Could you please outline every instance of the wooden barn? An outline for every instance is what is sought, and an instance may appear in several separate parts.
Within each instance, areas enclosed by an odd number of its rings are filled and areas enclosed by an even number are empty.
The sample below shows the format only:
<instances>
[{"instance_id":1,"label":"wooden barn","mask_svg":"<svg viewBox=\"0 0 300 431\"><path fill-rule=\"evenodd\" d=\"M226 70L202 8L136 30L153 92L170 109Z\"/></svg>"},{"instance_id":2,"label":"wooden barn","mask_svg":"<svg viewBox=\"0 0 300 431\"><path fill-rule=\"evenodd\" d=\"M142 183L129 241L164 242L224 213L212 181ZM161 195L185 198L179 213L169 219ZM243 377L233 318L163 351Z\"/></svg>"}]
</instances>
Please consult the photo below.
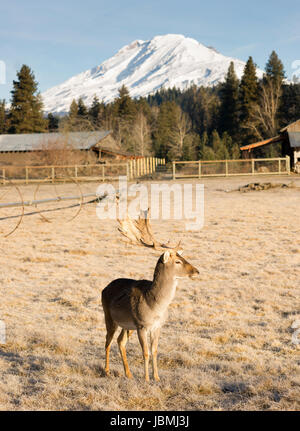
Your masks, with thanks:
<instances>
[{"instance_id":1,"label":"wooden barn","mask_svg":"<svg viewBox=\"0 0 300 431\"><path fill-rule=\"evenodd\" d=\"M32 134L6 134L0 135L0 165L26 165L49 164L71 164L76 163L87 164L91 164L108 161L118 161L134 157L118 148L112 136L110 131L97 131L93 132L48 133Z\"/></svg>"},{"instance_id":2,"label":"wooden barn","mask_svg":"<svg viewBox=\"0 0 300 431\"><path fill-rule=\"evenodd\" d=\"M288 155L289 157L290 155L291 165L295 172L300 173L300 119L281 129L278 135L272 138L268 139L244 146L240 148L243 153L243 157L250 158L255 157L255 149L263 146L277 143L281 143L282 149L282 155L284 156Z\"/></svg>"}]
</instances>

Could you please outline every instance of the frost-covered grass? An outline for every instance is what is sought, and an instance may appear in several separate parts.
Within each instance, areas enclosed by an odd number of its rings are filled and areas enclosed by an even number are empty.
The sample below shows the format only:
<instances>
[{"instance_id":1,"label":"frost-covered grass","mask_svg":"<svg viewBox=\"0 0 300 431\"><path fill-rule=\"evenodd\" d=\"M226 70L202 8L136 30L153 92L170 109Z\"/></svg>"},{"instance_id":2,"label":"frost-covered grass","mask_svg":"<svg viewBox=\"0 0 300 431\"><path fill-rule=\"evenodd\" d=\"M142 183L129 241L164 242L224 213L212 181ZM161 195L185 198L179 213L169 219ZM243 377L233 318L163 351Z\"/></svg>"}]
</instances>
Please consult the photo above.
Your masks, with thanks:
<instances>
[{"instance_id":1,"label":"frost-covered grass","mask_svg":"<svg viewBox=\"0 0 300 431\"><path fill-rule=\"evenodd\" d=\"M103 373L105 330L100 292L110 280L121 277L151 278L157 258L156 253L120 243L115 222L97 220L94 205L85 206L77 218L67 224L62 221L72 215L73 210L52 214L53 224L48 223L35 216L26 217L15 235L1 239L1 292L0 315L7 327L7 345L0 345L0 408L12 410L79 410L83 409L116 410L178 410L199 409L294 410L300 407L299 347L291 343L292 323L300 317L299 299L300 287L299 189L279 189L243 194L238 192L226 193L219 189L235 188L248 182L245 178L205 180L205 227L199 232L184 232L184 221L152 222L157 237L181 239L187 258L201 271L197 280L181 280L166 323L162 330L158 353L158 360L161 382L146 384L143 379L143 360L136 334L132 335L128 344L128 361L135 379L126 380L116 342L111 349L111 375L108 379ZM0 223L0 230L6 231L14 224L10 220ZM32 198L33 186L23 188L25 198ZM97 185L83 185L84 191L93 191ZM63 195L71 185L60 185L59 190ZM270 181L288 182L287 177Z\"/></svg>"}]
</instances>

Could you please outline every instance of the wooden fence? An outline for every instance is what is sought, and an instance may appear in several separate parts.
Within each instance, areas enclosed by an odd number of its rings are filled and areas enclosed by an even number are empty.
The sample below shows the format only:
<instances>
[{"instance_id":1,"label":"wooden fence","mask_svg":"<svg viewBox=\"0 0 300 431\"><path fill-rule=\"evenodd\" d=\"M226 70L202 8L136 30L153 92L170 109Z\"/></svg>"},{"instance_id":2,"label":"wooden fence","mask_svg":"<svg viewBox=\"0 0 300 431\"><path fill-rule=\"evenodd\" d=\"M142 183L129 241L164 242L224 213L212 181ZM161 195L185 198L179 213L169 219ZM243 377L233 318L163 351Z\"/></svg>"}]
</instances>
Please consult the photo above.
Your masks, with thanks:
<instances>
[{"instance_id":1,"label":"wooden fence","mask_svg":"<svg viewBox=\"0 0 300 431\"><path fill-rule=\"evenodd\" d=\"M231 176L266 175L271 175L290 174L290 157L286 156L285 158L270 158L252 159L230 160L195 161L187 161L183 162L179 161L173 161L173 179L184 178L199 178L206 177Z\"/></svg>"},{"instance_id":2,"label":"wooden fence","mask_svg":"<svg viewBox=\"0 0 300 431\"><path fill-rule=\"evenodd\" d=\"M5 184L11 181L18 183L23 183L27 184L31 183L46 182L54 183L71 180L80 181L108 181L117 180L119 176L127 176L128 180L152 174L156 171L157 166L165 164L165 159L150 157L144 157L130 160L124 163L110 163L82 165L31 166L0 166L0 183Z\"/></svg>"}]
</instances>

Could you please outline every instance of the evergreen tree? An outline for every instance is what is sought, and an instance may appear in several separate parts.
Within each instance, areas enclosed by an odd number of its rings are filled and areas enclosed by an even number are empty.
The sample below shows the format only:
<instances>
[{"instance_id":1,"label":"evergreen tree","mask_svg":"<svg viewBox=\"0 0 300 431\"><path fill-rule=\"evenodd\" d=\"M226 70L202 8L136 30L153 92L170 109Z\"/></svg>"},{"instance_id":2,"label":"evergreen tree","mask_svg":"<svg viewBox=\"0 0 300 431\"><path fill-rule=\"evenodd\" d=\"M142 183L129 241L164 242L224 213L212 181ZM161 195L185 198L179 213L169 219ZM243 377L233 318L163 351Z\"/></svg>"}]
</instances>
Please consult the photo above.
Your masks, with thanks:
<instances>
[{"instance_id":1,"label":"evergreen tree","mask_svg":"<svg viewBox=\"0 0 300 431\"><path fill-rule=\"evenodd\" d=\"M57 132L59 127L59 118L51 113L49 113L47 119L48 117L48 131L51 132Z\"/></svg>"},{"instance_id":2,"label":"evergreen tree","mask_svg":"<svg viewBox=\"0 0 300 431\"><path fill-rule=\"evenodd\" d=\"M226 149L228 153L228 157L230 158L232 154L232 151L234 146L233 141L230 135L226 132L224 132L221 139L222 140L222 144Z\"/></svg>"},{"instance_id":3,"label":"evergreen tree","mask_svg":"<svg viewBox=\"0 0 300 431\"><path fill-rule=\"evenodd\" d=\"M17 74L18 80L13 81L12 100L10 111L10 133L35 133L44 132L47 127L47 121L43 117L42 107L43 107L40 95L37 93L38 89L38 84L35 80L34 72L26 65L23 65Z\"/></svg>"},{"instance_id":4,"label":"evergreen tree","mask_svg":"<svg viewBox=\"0 0 300 431\"><path fill-rule=\"evenodd\" d=\"M299 119L300 117L300 84L291 84L287 85L283 85L282 90L281 103L279 116L280 118L280 127L284 127L289 124Z\"/></svg>"},{"instance_id":5,"label":"evergreen tree","mask_svg":"<svg viewBox=\"0 0 300 431\"><path fill-rule=\"evenodd\" d=\"M265 75L264 79L270 79L275 83L273 84L278 84L281 86L283 81L285 77L285 73L283 64L275 51L272 51L269 58L265 68Z\"/></svg>"},{"instance_id":6,"label":"evergreen tree","mask_svg":"<svg viewBox=\"0 0 300 431\"><path fill-rule=\"evenodd\" d=\"M221 145L221 140L219 134L216 130L214 130L211 136L211 141L210 145L215 153L217 153Z\"/></svg>"},{"instance_id":7,"label":"evergreen tree","mask_svg":"<svg viewBox=\"0 0 300 431\"><path fill-rule=\"evenodd\" d=\"M208 136L207 131L204 131L203 135L200 138L200 140L198 150L198 157L200 160L204 160L204 154L205 150L208 146L209 139Z\"/></svg>"},{"instance_id":8,"label":"evergreen tree","mask_svg":"<svg viewBox=\"0 0 300 431\"><path fill-rule=\"evenodd\" d=\"M88 113L93 123L96 124L98 123L102 107L102 105L99 101L98 97L95 95L93 99L93 101Z\"/></svg>"},{"instance_id":9,"label":"evergreen tree","mask_svg":"<svg viewBox=\"0 0 300 431\"><path fill-rule=\"evenodd\" d=\"M5 105L5 100L0 100L0 134L2 134L6 133L7 129L7 119Z\"/></svg>"},{"instance_id":10,"label":"evergreen tree","mask_svg":"<svg viewBox=\"0 0 300 431\"><path fill-rule=\"evenodd\" d=\"M125 85L123 85L119 90L119 96L116 100L115 103L115 107L117 116L122 120L126 121L127 120L132 122L134 118L136 113L136 108L134 103L130 96L129 92Z\"/></svg>"},{"instance_id":11,"label":"evergreen tree","mask_svg":"<svg viewBox=\"0 0 300 431\"><path fill-rule=\"evenodd\" d=\"M76 120L78 116L78 105L75 99L73 99L71 104L70 107L69 111L69 115L68 115L70 120Z\"/></svg>"},{"instance_id":12,"label":"evergreen tree","mask_svg":"<svg viewBox=\"0 0 300 431\"><path fill-rule=\"evenodd\" d=\"M85 118L87 118L88 112L88 111L84 103L82 98L80 97L78 100L78 105L77 116Z\"/></svg>"},{"instance_id":13,"label":"evergreen tree","mask_svg":"<svg viewBox=\"0 0 300 431\"><path fill-rule=\"evenodd\" d=\"M256 137L249 129L249 123L254 110L257 103L259 99L259 89L258 80L256 74L256 67L251 56L249 58L244 69L244 71L240 85L239 97L240 109L240 121L241 127L240 134L242 139L243 145L254 141Z\"/></svg>"},{"instance_id":14,"label":"evergreen tree","mask_svg":"<svg viewBox=\"0 0 300 431\"><path fill-rule=\"evenodd\" d=\"M136 114L136 107L134 102L130 97L128 89L123 85L119 90L119 97L115 101L113 105L114 125L114 136L120 146L124 146L125 150L130 150L132 147L132 143L130 137L133 124Z\"/></svg>"},{"instance_id":15,"label":"evergreen tree","mask_svg":"<svg viewBox=\"0 0 300 431\"><path fill-rule=\"evenodd\" d=\"M257 103L258 99L258 80L256 74L256 67L253 61L252 57L249 57L248 61L247 61L241 81L240 86L240 94L239 92L240 100L240 107L241 115L240 117L242 122L248 121L250 113L253 108L253 104Z\"/></svg>"},{"instance_id":16,"label":"evergreen tree","mask_svg":"<svg viewBox=\"0 0 300 431\"><path fill-rule=\"evenodd\" d=\"M174 142L174 130L176 126L178 118L178 105L174 102L163 102L160 108L157 120L157 126L155 134L155 153L157 157L162 157L170 160L175 156L170 151L173 146Z\"/></svg>"},{"instance_id":17,"label":"evergreen tree","mask_svg":"<svg viewBox=\"0 0 300 431\"><path fill-rule=\"evenodd\" d=\"M231 62L226 76L225 82L222 86L220 94L221 103L220 110L220 116L219 129L222 133L226 131L233 137L236 136L238 129L238 109L239 87L239 81L236 75L234 68L234 64L235 63Z\"/></svg>"}]
</instances>

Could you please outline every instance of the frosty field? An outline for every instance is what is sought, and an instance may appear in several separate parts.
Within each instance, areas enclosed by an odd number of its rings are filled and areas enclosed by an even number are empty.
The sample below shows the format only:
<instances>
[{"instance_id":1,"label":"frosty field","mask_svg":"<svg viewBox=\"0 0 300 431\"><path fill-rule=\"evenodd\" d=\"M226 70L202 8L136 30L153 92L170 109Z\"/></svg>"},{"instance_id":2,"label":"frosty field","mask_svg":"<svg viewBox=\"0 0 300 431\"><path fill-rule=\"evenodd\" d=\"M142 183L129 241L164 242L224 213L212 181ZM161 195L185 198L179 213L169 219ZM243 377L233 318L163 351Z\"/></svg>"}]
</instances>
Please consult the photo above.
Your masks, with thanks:
<instances>
[{"instance_id":1,"label":"frosty field","mask_svg":"<svg viewBox=\"0 0 300 431\"><path fill-rule=\"evenodd\" d=\"M300 410L300 345L292 344L292 324L300 318L300 233L299 222L300 200L300 178L256 177L200 180L205 186L205 225L199 232L185 232L183 220L152 221L155 236L163 240L181 241L185 256L201 273L195 280L180 280L175 298L170 306L168 320L162 329L158 351L158 365L161 381L144 383L141 349L136 334L132 335L127 346L128 362L135 379L126 380L116 341L111 348L111 377L104 376L105 323L101 304L101 291L111 280L121 277L151 279L159 254L152 250L124 244L121 240L116 221L97 219L95 204L85 205L75 220L67 221L75 212L75 208L48 214L51 224L37 215L27 216L14 234L5 238L2 234L8 232L17 222L11 219L0 221L1 247L0 318L6 326L6 344L0 344L0 409L21 410ZM243 193L237 191L225 192L254 181L289 182L293 179L296 187ZM21 186L24 199L32 199L35 186ZM56 187L61 195L71 193L72 185L61 185ZM97 184L82 184L82 192L95 192ZM1 209L0 218L17 211Z\"/></svg>"}]
</instances>

